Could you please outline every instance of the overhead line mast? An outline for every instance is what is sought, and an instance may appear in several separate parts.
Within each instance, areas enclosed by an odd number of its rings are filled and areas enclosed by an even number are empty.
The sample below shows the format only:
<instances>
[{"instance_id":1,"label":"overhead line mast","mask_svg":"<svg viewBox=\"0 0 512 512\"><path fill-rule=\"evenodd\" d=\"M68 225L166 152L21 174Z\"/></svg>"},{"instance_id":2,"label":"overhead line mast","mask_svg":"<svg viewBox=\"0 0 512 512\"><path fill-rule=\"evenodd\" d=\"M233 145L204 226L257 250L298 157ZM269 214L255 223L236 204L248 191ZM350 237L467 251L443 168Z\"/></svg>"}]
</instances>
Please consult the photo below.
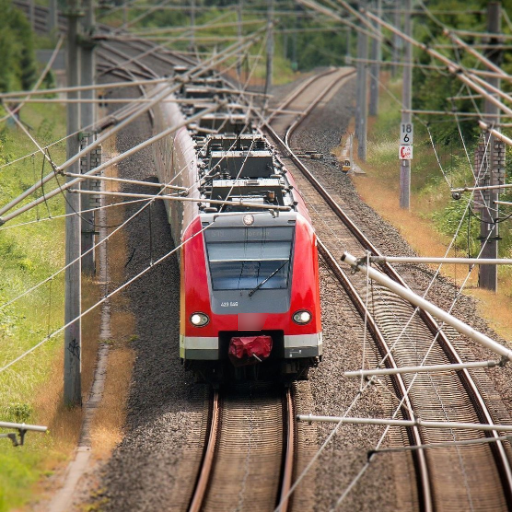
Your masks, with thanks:
<instances>
[{"instance_id":1,"label":"overhead line mast","mask_svg":"<svg viewBox=\"0 0 512 512\"><path fill-rule=\"evenodd\" d=\"M406 41L404 60L406 64L403 69L402 101L401 130L401 143L410 144L411 152L404 151L400 151L400 208L409 210L410 206L411 165L411 158L402 158L403 154L412 157L412 139L413 135L412 128L412 117L410 112L412 105L412 69L410 65L412 62L412 45L410 41ZM412 7L411 0L404 0L405 13L404 16L404 33L411 38L412 30L411 17L409 13Z\"/></svg>"},{"instance_id":2,"label":"overhead line mast","mask_svg":"<svg viewBox=\"0 0 512 512\"><path fill-rule=\"evenodd\" d=\"M480 209L481 220L480 233L480 238L482 246L482 258L496 259L498 255L499 227L499 206L495 203L499 199L500 189L492 189L482 193L483 204ZM504 144L490 132L484 132L485 161L484 168L486 172L480 174L478 184L496 186L504 183L504 161L505 157ZM497 267L493 265L482 265L479 271L479 284L481 288L497 291L498 283ZM487 32L496 34L500 32L501 26L501 2L490 2L487 7ZM483 120L488 124L499 123L500 110L486 97L484 109L487 116ZM498 67L501 62L502 54L500 50L489 50L487 58ZM491 77L487 79L490 85L500 90L500 78ZM494 38L490 40L491 45L498 43L498 39Z\"/></svg>"},{"instance_id":3,"label":"overhead line mast","mask_svg":"<svg viewBox=\"0 0 512 512\"><path fill-rule=\"evenodd\" d=\"M72 194L68 191L65 196L66 202L66 244L65 252L66 256L66 263L76 262L66 268L65 277L65 322L67 326L64 333L64 402L66 406L75 406L81 404L81 266L80 262L81 250L81 220L80 215L81 203L80 194ZM77 0L68 0L68 31L67 48L68 86L74 87L79 85L79 60L80 52L78 44L78 19L80 15ZM78 133L80 127L80 119L79 104L69 103L67 107L67 133ZM67 138L67 157L68 161L79 152L79 143L77 135ZM79 161L75 160L69 167L70 172L80 173ZM68 92L70 99L78 99L78 92ZM75 185L78 191L80 185ZM66 180L71 183L72 178Z\"/></svg>"}]
</instances>

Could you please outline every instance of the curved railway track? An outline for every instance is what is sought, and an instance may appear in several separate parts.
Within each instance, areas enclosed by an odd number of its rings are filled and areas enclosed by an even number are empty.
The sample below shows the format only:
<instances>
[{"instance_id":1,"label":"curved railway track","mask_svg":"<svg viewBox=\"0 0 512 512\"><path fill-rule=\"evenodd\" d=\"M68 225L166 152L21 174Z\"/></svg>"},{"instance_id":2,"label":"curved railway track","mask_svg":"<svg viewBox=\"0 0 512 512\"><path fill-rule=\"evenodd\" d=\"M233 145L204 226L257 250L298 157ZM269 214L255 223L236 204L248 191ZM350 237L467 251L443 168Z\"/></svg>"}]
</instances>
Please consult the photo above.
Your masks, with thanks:
<instances>
[{"instance_id":1,"label":"curved railway track","mask_svg":"<svg viewBox=\"0 0 512 512\"><path fill-rule=\"evenodd\" d=\"M318 107L350 73L331 70L308 80L271 115L273 129L267 126L270 135L281 149L289 168L298 169L294 176L308 204L320 239L320 252L362 317L366 318L378 352L388 367L419 365L429 350L429 364L456 363L462 362L451 339L428 314L421 312L414 316L413 308L377 285L373 289L380 299L370 311L361 296L367 285L359 275L346 275L335 259L344 249L357 254L381 255L340 206L342 202L324 186L294 153L290 146L292 138L312 110ZM242 425L248 421L252 432L261 431L267 439L250 441L265 447L260 454L265 461L264 468L277 468L279 485L269 493L270 485L262 485L261 498L272 507L281 502L280 510L287 510L287 498L292 480L294 435L292 399L289 390L283 407L283 397L257 398L268 402L261 404L262 418L254 417L254 407L240 408L236 399L213 400L210 424L212 428L190 510L226 510L226 502L211 490L222 487L224 478L233 478L233 453L230 449L233 432L245 431ZM500 441L488 444L431 451L419 449L413 452L418 482L418 493L421 510L452 509L474 510L485 502L490 510L512 509L512 473L510 465L510 446ZM418 418L496 424L471 371L463 370L438 374L421 374L408 394L413 375L392 376L390 380L396 394L403 402L399 411L404 419ZM135 75L150 78L158 76L152 69L137 61L149 55L164 64L175 65L177 60L156 51L154 46L145 41L123 42L123 46L135 52L136 56L111 48L107 50L114 58L103 53L102 57L107 63L101 69L129 80ZM498 438L498 432L452 431L434 431L419 427L410 427L407 431L409 443L413 446L485 436ZM45 31L46 10L36 6L36 29ZM393 267L382 263L381 269L398 282L407 285ZM233 422L232 430L214 432L214 426ZM408 338L409 344L393 345L398 336ZM257 511L266 507L258 501L251 501ZM238 498L244 502L252 496L238 493ZM243 452L247 461L257 453ZM287 420L283 423L282 410L287 410ZM446 481L458 483L456 488L446 485ZM243 482L254 475L245 474ZM272 428L266 428L271 416ZM262 428L252 428L261 421ZM21 6L27 3L14 0ZM126 63L134 68L128 71ZM65 23L61 16L59 24ZM297 120L297 112L302 112Z\"/></svg>"},{"instance_id":2,"label":"curved railway track","mask_svg":"<svg viewBox=\"0 0 512 512\"><path fill-rule=\"evenodd\" d=\"M379 353L388 367L395 367L421 364L425 354L429 352L429 364L462 362L452 342L429 314L422 312L416 315L414 308L381 287L374 287L381 299L370 312L361 298L366 286L364 276L348 276L338 264L333 254L340 254L345 250L358 254L381 255L376 248L345 212L337 198L332 196L290 147L292 136L313 109L350 73L343 73L339 77L329 71L317 78L314 92L308 92L308 87L315 83L314 79L309 81L278 110L304 111L296 120L293 114L283 114L266 129L286 157L288 168L296 169L294 176L307 203L320 239L320 252L363 318L367 318L370 331ZM457 504L458 509L465 509L462 503L466 501L468 510L473 510L476 502L484 501L497 511L512 507L512 476L509 458L511 449L500 440L488 445L475 445L468 449L453 448L437 454L420 449L413 452L418 484L418 494L421 510L433 510L445 507L447 503ZM393 376L391 380L394 390L401 402L401 413L404 418L418 417L431 419L470 422L475 421L491 425L495 423L486 402L470 372L463 371L440 374L419 374L410 392L414 376L405 374ZM409 442L413 447L438 442L477 438L484 435L498 439L498 433L435 431L420 428L408 430ZM403 285L408 286L394 268L389 265L381 265L382 271ZM446 485L446 478L453 480L455 473L459 479L457 491ZM392 347L398 337L413 342L414 348L403 342ZM485 480L470 476L486 474ZM309 103L305 111L302 106Z\"/></svg>"},{"instance_id":3,"label":"curved railway track","mask_svg":"<svg viewBox=\"0 0 512 512\"><path fill-rule=\"evenodd\" d=\"M222 511L232 509L236 503L240 510L272 510L278 505L281 512L288 510L290 500L288 496L292 481L295 452L295 426L293 404L291 391L288 387L283 393L274 390L238 395L231 393L223 393L221 397L218 390L212 392L207 440L198 477L189 506L189 512L210 511Z\"/></svg>"}]
</instances>

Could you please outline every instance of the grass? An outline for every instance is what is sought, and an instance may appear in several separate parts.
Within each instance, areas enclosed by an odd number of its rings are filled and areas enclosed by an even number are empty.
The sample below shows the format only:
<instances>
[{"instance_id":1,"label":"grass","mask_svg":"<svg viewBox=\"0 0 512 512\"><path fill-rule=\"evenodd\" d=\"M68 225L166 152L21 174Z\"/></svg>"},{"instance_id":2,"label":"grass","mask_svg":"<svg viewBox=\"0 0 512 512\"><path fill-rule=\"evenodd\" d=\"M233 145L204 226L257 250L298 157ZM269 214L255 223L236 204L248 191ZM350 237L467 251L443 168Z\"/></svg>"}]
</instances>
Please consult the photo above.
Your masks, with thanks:
<instances>
[{"instance_id":1,"label":"grass","mask_svg":"<svg viewBox=\"0 0 512 512\"><path fill-rule=\"evenodd\" d=\"M114 296L111 300L110 335L106 377L103 398L94 418L91 430L91 437L93 456L97 459L103 460L109 456L112 450L121 440L123 436L123 429L127 412L126 407L135 353L130 344L138 337L134 334L135 328L135 319L129 311L128 297L123 292ZM126 248L126 240L123 231L113 236L112 242L108 244L109 278L112 287L121 284L125 279L124 263L127 259ZM124 217L123 206L108 210L108 225L117 225L122 223ZM110 159L117 154L114 139L109 139L103 146L103 150L109 153ZM117 166L110 166L105 173L110 177L117 177ZM118 190L118 184L111 182L110 187L114 190Z\"/></svg>"},{"instance_id":2,"label":"grass","mask_svg":"<svg viewBox=\"0 0 512 512\"><path fill-rule=\"evenodd\" d=\"M463 205L462 201L456 203L451 198L450 192L440 171L426 131L418 128L419 123L415 123L415 142L411 181L411 211L399 209L399 185L398 136L400 121L400 108L393 99L381 91L379 117L369 122L367 163L357 162L366 175L354 175L353 179L361 198L397 229L420 256L443 256L447 251L458 216L452 213ZM480 312L497 332L507 339L512 340L512 273L509 269L499 268L499 288L496 294L478 288L477 279L479 273L475 270L467 285L467 293L478 299ZM439 156L449 180L458 185L469 179L469 167L460 154L454 154L454 148L438 148ZM472 221L470 237L463 231L449 255L463 257L467 256L467 244L469 239L471 252L474 257L480 245L476 239L478 228L476 221ZM444 264L442 273L460 285L466 274L466 267ZM387 82L387 88L400 98L401 82ZM503 255L510 258L510 249L508 254Z\"/></svg>"},{"instance_id":3,"label":"grass","mask_svg":"<svg viewBox=\"0 0 512 512\"><path fill-rule=\"evenodd\" d=\"M24 447L13 448L8 440L0 439L0 512L22 507L42 488L36 483L52 474L56 466L67 460L76 442L81 423L81 410L64 408L62 397L63 377L63 337L57 335L16 364L0 374L0 420L48 425L49 434L27 433ZM48 217L54 217L64 213L64 199L58 196L12 220L0 229L0 367L12 361L63 325L64 298L64 273L60 274L45 284L6 307L1 307L61 269L64 264L64 219L56 219L25 224ZM4 205L49 172L49 164L43 164L42 155L36 155L0 169L0 205ZM65 134L65 108L59 105L30 105L23 108L21 118L29 127L32 135L43 147ZM0 166L34 151L35 146L16 126L2 127L0 134ZM96 352L96 347L90 342L98 336L95 318L84 319L83 330L86 335L83 339L82 367L84 395L90 385ZM97 293L92 281L84 279L84 308L96 298ZM65 145L60 143L50 149L52 157L58 164L65 160ZM41 195L39 191L24 201L30 201Z\"/></svg>"}]
</instances>

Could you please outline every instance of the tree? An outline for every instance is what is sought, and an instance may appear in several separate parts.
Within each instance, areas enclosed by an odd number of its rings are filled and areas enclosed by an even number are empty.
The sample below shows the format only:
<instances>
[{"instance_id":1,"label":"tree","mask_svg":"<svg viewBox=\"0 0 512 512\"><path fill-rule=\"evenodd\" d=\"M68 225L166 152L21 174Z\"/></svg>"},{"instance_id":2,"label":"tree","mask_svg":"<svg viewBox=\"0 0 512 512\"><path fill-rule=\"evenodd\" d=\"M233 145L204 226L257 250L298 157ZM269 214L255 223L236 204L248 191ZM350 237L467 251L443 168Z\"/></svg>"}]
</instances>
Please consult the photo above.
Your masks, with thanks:
<instances>
[{"instance_id":1,"label":"tree","mask_svg":"<svg viewBox=\"0 0 512 512\"><path fill-rule=\"evenodd\" d=\"M16 89L28 89L35 82L36 76L36 65L34 49L33 35L29 24L22 12L17 9L11 4L10 0L0 0L0 11L2 15L0 18L0 90L4 91Z\"/></svg>"}]
</instances>

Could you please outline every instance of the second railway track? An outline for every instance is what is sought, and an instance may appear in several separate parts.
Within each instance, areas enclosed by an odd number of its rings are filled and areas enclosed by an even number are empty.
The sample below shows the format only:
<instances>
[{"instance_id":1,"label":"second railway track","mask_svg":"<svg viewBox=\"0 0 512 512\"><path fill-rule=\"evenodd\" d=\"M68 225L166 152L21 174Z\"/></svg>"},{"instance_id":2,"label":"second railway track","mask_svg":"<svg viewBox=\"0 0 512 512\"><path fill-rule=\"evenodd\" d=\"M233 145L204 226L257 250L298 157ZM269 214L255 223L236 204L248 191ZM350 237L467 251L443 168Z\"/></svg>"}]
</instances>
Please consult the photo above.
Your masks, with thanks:
<instances>
[{"instance_id":1,"label":"second railway track","mask_svg":"<svg viewBox=\"0 0 512 512\"><path fill-rule=\"evenodd\" d=\"M285 112L272 123L271 135L286 156L285 161L295 178L308 206L321 243L320 250L328 265L332 268L353 300L360 314L370 319L371 330L381 358L387 356L386 365L407 366L426 364L444 364L462 361L453 343L428 314L416 314L413 307L384 288L377 285L372 286L372 311L365 310L363 297L367 289L367 283L363 276L345 274L335 261L345 250L363 256L367 250L373 255L380 254L375 247L344 212L342 200L326 188L294 153L291 147L294 133L305 120L306 115L296 117ZM510 446L502 440L495 443L448 448L444 450L419 450L415 452L415 464L417 476L419 502L421 510L477 510L484 503L492 510L504 510L512 508L512 475L510 467ZM484 397L470 371L464 371L413 375L409 374L393 377L392 381L396 394L402 402L401 412L404 418L411 417L433 420L494 424L494 419ZM316 80L311 80L285 105L288 112L304 111L304 105L308 105L307 113L316 107L333 88L340 86L339 81L348 79L339 71L339 75L327 73ZM439 430L417 428L409 431L409 441L413 446L481 438L487 435L497 439L498 432ZM382 269L400 283L404 281L392 267L387 266ZM459 341L452 331L451 337Z\"/></svg>"}]
</instances>

